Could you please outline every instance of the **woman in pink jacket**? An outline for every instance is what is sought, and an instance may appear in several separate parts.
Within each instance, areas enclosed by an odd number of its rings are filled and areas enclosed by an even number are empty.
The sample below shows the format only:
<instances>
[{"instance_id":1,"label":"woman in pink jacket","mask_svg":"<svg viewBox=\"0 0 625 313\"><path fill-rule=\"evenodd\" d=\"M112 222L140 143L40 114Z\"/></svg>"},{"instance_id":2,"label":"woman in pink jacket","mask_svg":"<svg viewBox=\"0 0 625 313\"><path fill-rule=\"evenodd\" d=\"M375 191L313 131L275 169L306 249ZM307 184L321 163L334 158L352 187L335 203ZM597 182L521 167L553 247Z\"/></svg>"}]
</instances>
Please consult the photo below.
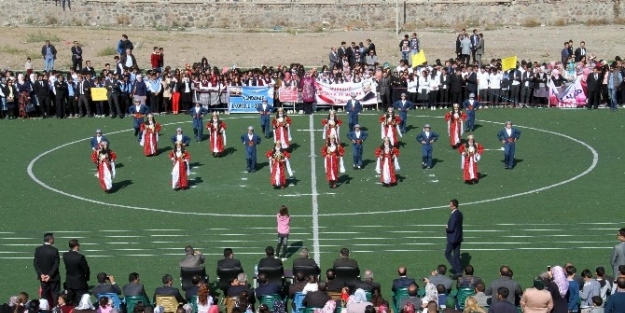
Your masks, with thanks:
<instances>
[{"instance_id":1,"label":"woman in pink jacket","mask_svg":"<svg viewBox=\"0 0 625 313\"><path fill-rule=\"evenodd\" d=\"M286 261L287 252L288 248L288 238L290 231L290 217L288 212L288 208L284 205L282 205L277 215L277 222L278 242L276 250L276 256L280 257L281 248L284 247L282 257L282 261Z\"/></svg>"}]
</instances>

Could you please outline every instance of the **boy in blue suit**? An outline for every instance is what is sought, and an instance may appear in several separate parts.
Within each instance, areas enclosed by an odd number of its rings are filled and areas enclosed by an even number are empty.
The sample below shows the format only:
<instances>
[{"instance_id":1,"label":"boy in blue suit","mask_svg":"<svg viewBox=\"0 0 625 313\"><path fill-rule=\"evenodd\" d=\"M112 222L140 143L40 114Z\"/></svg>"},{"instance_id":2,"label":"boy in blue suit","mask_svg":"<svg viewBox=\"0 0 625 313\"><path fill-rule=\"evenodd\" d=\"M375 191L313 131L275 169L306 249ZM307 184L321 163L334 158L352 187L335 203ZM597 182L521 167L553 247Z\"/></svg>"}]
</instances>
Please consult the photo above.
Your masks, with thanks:
<instances>
[{"instance_id":1,"label":"boy in blue suit","mask_svg":"<svg viewBox=\"0 0 625 313\"><path fill-rule=\"evenodd\" d=\"M246 147L246 168L248 173L252 172L252 173L256 171L257 154L257 150L256 146L261 143L261 137L254 133L254 128L249 125L247 133L241 136L241 141Z\"/></svg>"},{"instance_id":2,"label":"boy in blue suit","mask_svg":"<svg viewBox=\"0 0 625 313\"><path fill-rule=\"evenodd\" d=\"M439 138L438 134L430 130L431 128L429 124L425 124L423 130L416 138L417 141L422 144L422 167L427 169L431 169L433 165L432 158L433 147L432 144Z\"/></svg>"},{"instance_id":3,"label":"boy in blue suit","mask_svg":"<svg viewBox=\"0 0 625 313\"><path fill-rule=\"evenodd\" d=\"M199 102L195 102L195 107L190 109L188 112L192 117L193 130L194 136L197 142L201 141L203 137L203 132L204 126L203 119L204 115L208 114L208 110L202 107Z\"/></svg>"},{"instance_id":4,"label":"boy in blue suit","mask_svg":"<svg viewBox=\"0 0 625 313\"><path fill-rule=\"evenodd\" d=\"M353 131L354 129L354 125L358 124L358 117L362 110L362 106L360 102L356 99L356 94L352 94L352 99L347 102L345 107L346 113L347 111L348 117L349 131Z\"/></svg>"},{"instance_id":5,"label":"boy in blue suit","mask_svg":"<svg viewBox=\"0 0 625 313\"><path fill-rule=\"evenodd\" d=\"M465 131L469 131L473 132L474 128L475 120L475 111L478 110L480 105L478 101L475 100L475 96L474 92L469 94L469 99L464 101L462 104L462 106L465 110L467 117L466 124L465 128L466 127Z\"/></svg>"},{"instance_id":6,"label":"boy in blue suit","mask_svg":"<svg viewBox=\"0 0 625 313\"><path fill-rule=\"evenodd\" d=\"M191 140L189 136L183 134L182 128L178 127L176 130L176 134L171 137L172 144L175 146L176 144L176 142L181 142L185 147L190 145Z\"/></svg>"},{"instance_id":7,"label":"boy in blue suit","mask_svg":"<svg viewBox=\"0 0 625 313\"><path fill-rule=\"evenodd\" d=\"M401 120L400 125L400 130L404 135L407 131L407 128L406 130L407 124L407 112L414 107L414 103L410 101L406 100L406 94L402 92L401 96L401 100L396 101L393 105L394 109L395 108L399 111L399 115Z\"/></svg>"},{"instance_id":8,"label":"boy in blue suit","mask_svg":"<svg viewBox=\"0 0 625 313\"><path fill-rule=\"evenodd\" d=\"M273 106L269 105L266 99L262 99L262 104L257 107L257 111L259 112L260 116L260 122L263 134L264 134L265 138L270 138L272 130L270 116L273 110Z\"/></svg>"},{"instance_id":9,"label":"boy in blue suit","mask_svg":"<svg viewBox=\"0 0 625 313\"><path fill-rule=\"evenodd\" d=\"M92 137L90 141L91 147L93 151L97 150L100 146L100 142L105 141L105 142L109 142L107 138L106 137L102 135L102 133L101 129L97 129L96 131L96 135L93 137Z\"/></svg>"},{"instance_id":10,"label":"boy in blue suit","mask_svg":"<svg viewBox=\"0 0 625 313\"><path fill-rule=\"evenodd\" d=\"M128 114L133 117L133 127L135 131L134 136L138 137L137 141L141 141L141 136L140 127L143 122L146 115L150 113L150 109L138 99L134 99L134 105L131 105L128 109Z\"/></svg>"},{"instance_id":11,"label":"boy in blue suit","mask_svg":"<svg viewBox=\"0 0 625 313\"><path fill-rule=\"evenodd\" d=\"M505 124L505 128L500 131L497 136L504 146L504 157L505 169L512 169L515 164L515 145L516 141L520 138L521 131L517 129L512 127L512 123L508 120Z\"/></svg>"},{"instance_id":12,"label":"boy in blue suit","mask_svg":"<svg viewBox=\"0 0 625 313\"><path fill-rule=\"evenodd\" d=\"M352 142L353 146L353 163L354 161L353 168L356 169L361 170L363 161L362 159L363 151L363 142L367 139L368 135L365 131L361 131L359 124L355 124L353 131L348 132L347 137Z\"/></svg>"}]
</instances>

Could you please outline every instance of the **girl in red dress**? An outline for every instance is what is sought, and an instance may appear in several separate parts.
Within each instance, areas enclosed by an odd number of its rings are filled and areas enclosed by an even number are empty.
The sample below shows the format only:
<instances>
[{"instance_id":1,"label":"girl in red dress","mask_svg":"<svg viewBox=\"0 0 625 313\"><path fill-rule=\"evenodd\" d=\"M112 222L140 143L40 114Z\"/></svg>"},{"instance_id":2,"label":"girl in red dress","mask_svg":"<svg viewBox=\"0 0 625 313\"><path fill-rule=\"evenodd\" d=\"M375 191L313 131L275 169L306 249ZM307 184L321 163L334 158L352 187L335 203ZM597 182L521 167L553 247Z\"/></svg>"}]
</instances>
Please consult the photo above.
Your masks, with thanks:
<instances>
[{"instance_id":1,"label":"girl in red dress","mask_svg":"<svg viewBox=\"0 0 625 313\"><path fill-rule=\"evenodd\" d=\"M271 173L270 180L271 183L274 187L284 189L286 185L286 172L288 172L290 178L293 176L289 161L290 155L285 149L281 148L281 145L278 141L273 148L265 154L269 160L270 172Z\"/></svg>"},{"instance_id":2,"label":"girl in red dress","mask_svg":"<svg viewBox=\"0 0 625 313\"><path fill-rule=\"evenodd\" d=\"M343 162L344 149L337 141L335 136L330 136L326 144L322 147L321 152L324 158L324 166L327 180L331 188L336 188L339 177L339 172L344 174L345 170Z\"/></svg>"},{"instance_id":3,"label":"girl in red dress","mask_svg":"<svg viewBox=\"0 0 625 313\"><path fill-rule=\"evenodd\" d=\"M386 114L382 115L379 120L381 124L381 139L388 138L392 146L399 146L399 137L403 137L399 127L401 121L400 117L395 115L393 108L389 107Z\"/></svg>"},{"instance_id":4,"label":"girl in red dress","mask_svg":"<svg viewBox=\"0 0 625 313\"><path fill-rule=\"evenodd\" d=\"M392 186L397 184L396 171L401 170L398 162L399 150L391 144L389 137L385 137L381 146L376 149L375 153L377 160L376 173L380 175L380 181L384 187Z\"/></svg>"},{"instance_id":5,"label":"girl in red dress","mask_svg":"<svg viewBox=\"0 0 625 313\"><path fill-rule=\"evenodd\" d=\"M290 141L292 140L290 130L291 118L286 115L283 108L278 108L277 114L272 123L273 127L274 137L274 142L280 144L281 149L289 149Z\"/></svg>"},{"instance_id":6,"label":"girl in red dress","mask_svg":"<svg viewBox=\"0 0 625 313\"><path fill-rule=\"evenodd\" d=\"M445 116L445 120L447 121L448 129L447 129L450 140L450 145L455 149L459 146L461 142L461 138L464 130L464 122L467 118L466 114L459 109L459 105L454 102L452 111L447 112Z\"/></svg>"},{"instance_id":7,"label":"girl in red dress","mask_svg":"<svg viewBox=\"0 0 625 313\"><path fill-rule=\"evenodd\" d=\"M216 157L223 152L226 144L226 124L222 121L219 118L216 111L214 111L211 119L206 125L206 129L208 130L210 138L209 139L209 149L213 155L213 157Z\"/></svg>"},{"instance_id":8,"label":"girl in red dress","mask_svg":"<svg viewBox=\"0 0 625 313\"><path fill-rule=\"evenodd\" d=\"M116 173L115 166L116 155L113 151L108 148L108 141L101 141L99 148L94 151L91 156L92 160L96 165L97 169L96 177L98 178L101 188L107 193L111 192L112 186L112 179L115 178Z\"/></svg>"},{"instance_id":9,"label":"girl in red dress","mask_svg":"<svg viewBox=\"0 0 625 313\"><path fill-rule=\"evenodd\" d=\"M190 158L190 154L186 150L184 144L179 141L175 143L174 151L171 151L169 155L170 159L173 161L172 178L172 189L177 190L184 189L188 189L188 175L190 171L189 162Z\"/></svg>"},{"instance_id":10,"label":"girl in red dress","mask_svg":"<svg viewBox=\"0 0 625 313\"><path fill-rule=\"evenodd\" d=\"M327 118L322 120L322 124L324 128L323 135L324 140L333 136L334 136L336 140L340 145L340 137L339 132L341 124L342 126L342 121L336 116L336 112L334 110L330 110Z\"/></svg>"},{"instance_id":11,"label":"girl in red dress","mask_svg":"<svg viewBox=\"0 0 625 313\"><path fill-rule=\"evenodd\" d=\"M478 165L477 164L481 158L484 148L481 144L476 143L473 135L469 135L467 142L459 147L458 151L462 156L461 165L461 169L463 169L463 178L465 183L472 184L478 183L479 179Z\"/></svg>"},{"instance_id":12,"label":"girl in red dress","mask_svg":"<svg viewBox=\"0 0 625 313\"><path fill-rule=\"evenodd\" d=\"M144 156L155 156L157 153L157 145L161 129L161 125L155 121L153 114L148 114L145 119L143 123L140 127L142 134L140 145L144 147Z\"/></svg>"}]
</instances>

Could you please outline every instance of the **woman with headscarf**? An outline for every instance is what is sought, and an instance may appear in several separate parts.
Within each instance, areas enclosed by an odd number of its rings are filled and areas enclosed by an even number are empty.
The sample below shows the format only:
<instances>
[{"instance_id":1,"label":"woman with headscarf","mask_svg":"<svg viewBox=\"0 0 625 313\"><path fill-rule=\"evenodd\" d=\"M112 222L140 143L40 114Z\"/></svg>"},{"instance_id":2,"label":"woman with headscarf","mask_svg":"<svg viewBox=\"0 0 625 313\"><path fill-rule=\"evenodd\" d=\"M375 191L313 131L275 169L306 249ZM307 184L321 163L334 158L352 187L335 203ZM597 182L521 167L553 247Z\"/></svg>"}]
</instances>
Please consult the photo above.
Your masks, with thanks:
<instances>
[{"instance_id":1,"label":"woman with headscarf","mask_svg":"<svg viewBox=\"0 0 625 313\"><path fill-rule=\"evenodd\" d=\"M179 141L175 143L174 150L170 152L169 157L173 161L172 178L171 185L172 183L172 189L177 190L184 189L188 189L188 174L190 171L189 166L190 154L186 151L185 146L182 142Z\"/></svg>"},{"instance_id":2,"label":"woman with headscarf","mask_svg":"<svg viewBox=\"0 0 625 313\"><path fill-rule=\"evenodd\" d=\"M551 295L549 291L544 290L545 286L543 278L537 277L534 280L532 288L527 288L523 294L520 300L520 305L523 313L550 313L553 307L553 300Z\"/></svg>"},{"instance_id":3,"label":"woman with headscarf","mask_svg":"<svg viewBox=\"0 0 625 313\"><path fill-rule=\"evenodd\" d=\"M355 290L353 295L348 298L347 305L347 313L364 313L366 307L374 305L366 299L366 293L363 289L359 288Z\"/></svg>"},{"instance_id":4,"label":"woman with headscarf","mask_svg":"<svg viewBox=\"0 0 625 313\"><path fill-rule=\"evenodd\" d=\"M98 178L101 188L108 194L112 188L112 181L115 177L116 173L115 167L116 155L113 151L108 148L108 141L102 140L98 149L95 150L92 154L92 160L96 165L97 172L96 173L96 177Z\"/></svg>"},{"instance_id":5,"label":"woman with headscarf","mask_svg":"<svg viewBox=\"0 0 625 313\"><path fill-rule=\"evenodd\" d=\"M159 138L159 134L161 130L161 125L155 121L153 114L149 113L146 117L144 121L140 126L140 130L142 134L140 144L144 149L144 156L154 156L158 153L157 146Z\"/></svg>"},{"instance_id":6,"label":"woman with headscarf","mask_svg":"<svg viewBox=\"0 0 625 313\"><path fill-rule=\"evenodd\" d=\"M550 275L550 280L546 286L551 295L553 303L552 313L568 313L568 297L569 299L568 291L568 287L569 283L566 276L565 270L560 266L555 266L551 268Z\"/></svg>"},{"instance_id":7,"label":"woman with headscarf","mask_svg":"<svg viewBox=\"0 0 625 313\"><path fill-rule=\"evenodd\" d=\"M14 85L17 92L16 96L17 100L18 108L18 116L24 119L29 118L28 112L26 111L28 103L31 101L30 93L33 91L32 87L29 81L25 78L24 74L19 73L17 79Z\"/></svg>"},{"instance_id":8,"label":"woman with headscarf","mask_svg":"<svg viewBox=\"0 0 625 313\"><path fill-rule=\"evenodd\" d=\"M313 113L313 104L315 101L315 78L311 75L312 71L305 73L304 77L302 80L302 91L303 109L305 114L309 115Z\"/></svg>"},{"instance_id":9,"label":"woman with headscarf","mask_svg":"<svg viewBox=\"0 0 625 313\"><path fill-rule=\"evenodd\" d=\"M380 177L380 181L383 187L387 187L392 186L397 184L397 180L395 172L400 169L398 161L399 150L390 143L390 139L384 136L382 145L376 149L375 154L377 161L376 168L376 172Z\"/></svg>"}]
</instances>

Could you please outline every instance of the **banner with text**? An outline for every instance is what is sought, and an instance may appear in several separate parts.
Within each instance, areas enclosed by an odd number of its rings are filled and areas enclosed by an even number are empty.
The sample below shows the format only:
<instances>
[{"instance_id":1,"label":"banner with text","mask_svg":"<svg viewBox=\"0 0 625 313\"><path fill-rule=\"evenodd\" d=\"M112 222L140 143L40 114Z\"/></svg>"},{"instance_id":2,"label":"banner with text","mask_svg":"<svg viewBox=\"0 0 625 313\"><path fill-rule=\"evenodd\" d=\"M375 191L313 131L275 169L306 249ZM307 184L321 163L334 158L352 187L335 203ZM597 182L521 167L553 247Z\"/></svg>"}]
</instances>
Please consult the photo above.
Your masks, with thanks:
<instances>
[{"instance_id":1,"label":"banner with text","mask_svg":"<svg viewBox=\"0 0 625 313\"><path fill-rule=\"evenodd\" d=\"M371 79L366 79L359 83L325 84L327 83L316 82L316 102L320 105L345 106L347 101L351 100L351 95L355 93L357 101L358 99L362 105L373 105L377 104L376 83Z\"/></svg>"},{"instance_id":2,"label":"banner with text","mask_svg":"<svg viewBox=\"0 0 625 313\"><path fill-rule=\"evenodd\" d=\"M586 105L586 97L583 91L581 80L581 76L576 78L575 82L566 87L557 88L551 79L549 83L550 95L549 100L551 106L555 106L559 108L574 108Z\"/></svg>"},{"instance_id":3,"label":"banner with text","mask_svg":"<svg viewBox=\"0 0 625 313\"><path fill-rule=\"evenodd\" d=\"M274 97L274 91L273 87L253 86L230 86L228 89L229 102L228 100L228 109L230 113L257 113L257 107L261 105L263 100L267 100L268 104L273 106L274 102L273 95Z\"/></svg>"},{"instance_id":4,"label":"banner with text","mask_svg":"<svg viewBox=\"0 0 625 313\"><path fill-rule=\"evenodd\" d=\"M291 102L298 102L298 89L293 87L282 87L278 89L279 97L280 102L286 103Z\"/></svg>"}]
</instances>

